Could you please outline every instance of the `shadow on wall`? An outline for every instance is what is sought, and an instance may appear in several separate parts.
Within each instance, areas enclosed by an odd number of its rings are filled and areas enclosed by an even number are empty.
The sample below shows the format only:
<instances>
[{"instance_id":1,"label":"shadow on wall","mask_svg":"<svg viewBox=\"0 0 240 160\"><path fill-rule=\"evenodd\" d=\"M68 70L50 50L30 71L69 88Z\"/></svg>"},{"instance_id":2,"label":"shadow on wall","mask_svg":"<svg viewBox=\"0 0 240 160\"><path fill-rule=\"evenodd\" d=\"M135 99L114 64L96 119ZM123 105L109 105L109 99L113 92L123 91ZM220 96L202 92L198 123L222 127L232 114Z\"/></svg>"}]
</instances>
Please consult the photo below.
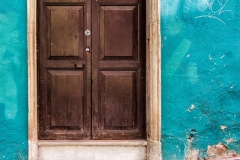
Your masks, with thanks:
<instances>
[{"instance_id":1,"label":"shadow on wall","mask_svg":"<svg viewBox=\"0 0 240 160\"><path fill-rule=\"evenodd\" d=\"M164 160L183 160L193 154L200 159L207 158L216 158L219 154L208 155L215 148L218 152L220 144L225 145L228 149L224 152L224 156L232 156L240 154L240 76L240 45L239 41L240 29L240 0L181 0L161 0L161 21L162 55L162 152Z\"/></svg>"}]
</instances>

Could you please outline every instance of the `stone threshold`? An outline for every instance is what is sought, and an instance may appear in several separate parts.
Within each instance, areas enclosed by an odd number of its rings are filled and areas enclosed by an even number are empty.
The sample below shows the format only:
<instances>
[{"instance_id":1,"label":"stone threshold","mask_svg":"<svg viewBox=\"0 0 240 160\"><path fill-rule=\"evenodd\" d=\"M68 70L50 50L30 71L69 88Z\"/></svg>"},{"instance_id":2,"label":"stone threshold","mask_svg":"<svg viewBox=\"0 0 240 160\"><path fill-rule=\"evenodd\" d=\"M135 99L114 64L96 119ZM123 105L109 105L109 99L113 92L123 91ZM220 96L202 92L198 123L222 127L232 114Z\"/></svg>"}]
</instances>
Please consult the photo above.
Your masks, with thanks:
<instances>
[{"instance_id":1,"label":"stone threshold","mask_svg":"<svg viewBox=\"0 0 240 160\"><path fill-rule=\"evenodd\" d=\"M39 140L38 142L38 146L41 147L59 146L147 146L147 141L145 140Z\"/></svg>"}]
</instances>

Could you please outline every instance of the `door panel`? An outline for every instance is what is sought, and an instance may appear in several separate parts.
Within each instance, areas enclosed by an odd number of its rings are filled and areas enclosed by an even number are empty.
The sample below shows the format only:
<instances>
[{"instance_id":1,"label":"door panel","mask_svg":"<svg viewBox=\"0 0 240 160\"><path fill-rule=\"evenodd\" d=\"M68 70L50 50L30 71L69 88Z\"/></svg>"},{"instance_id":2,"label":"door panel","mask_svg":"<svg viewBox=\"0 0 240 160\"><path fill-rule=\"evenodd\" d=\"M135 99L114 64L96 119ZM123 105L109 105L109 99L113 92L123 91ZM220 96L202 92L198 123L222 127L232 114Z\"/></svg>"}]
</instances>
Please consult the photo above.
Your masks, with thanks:
<instances>
[{"instance_id":1,"label":"door panel","mask_svg":"<svg viewBox=\"0 0 240 160\"><path fill-rule=\"evenodd\" d=\"M101 86L101 96L103 104L104 105L100 106L102 111L101 116L103 117L102 120L101 124L104 128L101 129L132 129L136 128L136 100L137 102L136 95L136 72L132 71L102 71L100 82L102 82L100 86Z\"/></svg>"},{"instance_id":2,"label":"door panel","mask_svg":"<svg viewBox=\"0 0 240 160\"><path fill-rule=\"evenodd\" d=\"M118 58L123 59L136 59L137 57L137 40L138 30L137 25L138 21L137 14L137 7L135 6L101 6L100 9L100 47L101 49L100 54L101 54L100 58L105 60L110 59Z\"/></svg>"},{"instance_id":3,"label":"door panel","mask_svg":"<svg viewBox=\"0 0 240 160\"><path fill-rule=\"evenodd\" d=\"M91 135L91 55L84 51L86 46L91 46L91 38L85 35L84 31L90 27L91 3L85 0L79 1L81 0L39 0L38 3L39 14L38 23L38 38L38 66L39 70L38 74L39 84L39 139L90 139Z\"/></svg>"},{"instance_id":4,"label":"door panel","mask_svg":"<svg viewBox=\"0 0 240 160\"><path fill-rule=\"evenodd\" d=\"M144 6L143 2L132 0L127 1L111 0L98 0L98 2L93 0L92 3L92 59L93 57L92 64L92 101L93 105L92 112L92 129L93 139L139 139L145 137L145 109L145 74L144 70L145 66L144 59L145 52L144 37L144 18L139 19L144 13L143 6Z\"/></svg>"},{"instance_id":5,"label":"door panel","mask_svg":"<svg viewBox=\"0 0 240 160\"><path fill-rule=\"evenodd\" d=\"M49 106L51 107L50 109L51 127L63 127L61 126L70 127L75 127L81 129L79 130L83 129L83 108L84 104L83 93L83 72L81 71L55 70L48 70L48 82L49 86L48 93L46 94L50 95L48 101Z\"/></svg>"},{"instance_id":6,"label":"door panel","mask_svg":"<svg viewBox=\"0 0 240 160\"><path fill-rule=\"evenodd\" d=\"M77 57L81 59L83 59L83 50L84 42L83 38L84 38L83 34L78 34L85 32L83 31L84 27L83 18L84 13L83 6L47 6L48 12L50 15L50 39L49 44L51 49L49 58L65 57L68 56Z\"/></svg>"}]
</instances>

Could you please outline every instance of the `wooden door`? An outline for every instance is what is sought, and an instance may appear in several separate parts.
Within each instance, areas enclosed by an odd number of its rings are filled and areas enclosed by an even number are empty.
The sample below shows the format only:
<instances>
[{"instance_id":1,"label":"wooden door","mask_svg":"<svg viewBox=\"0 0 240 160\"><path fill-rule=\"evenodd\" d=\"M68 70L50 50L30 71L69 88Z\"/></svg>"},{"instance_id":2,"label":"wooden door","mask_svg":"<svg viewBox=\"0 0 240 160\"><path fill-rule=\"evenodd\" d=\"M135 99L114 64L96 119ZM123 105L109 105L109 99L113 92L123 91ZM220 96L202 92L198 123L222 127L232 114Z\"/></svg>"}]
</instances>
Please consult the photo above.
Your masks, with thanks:
<instances>
[{"instance_id":1,"label":"wooden door","mask_svg":"<svg viewBox=\"0 0 240 160\"><path fill-rule=\"evenodd\" d=\"M91 15L91 3L87 0L38 0L38 60L39 76L38 80L39 84L39 139L89 139L91 136L91 53L85 52L85 48L91 45L91 37L84 34L84 31L90 29Z\"/></svg>"},{"instance_id":2,"label":"wooden door","mask_svg":"<svg viewBox=\"0 0 240 160\"><path fill-rule=\"evenodd\" d=\"M132 139L144 138L145 134L145 47L144 38L145 32L144 3L139 0L42 0L38 0L38 95L39 135L39 139Z\"/></svg>"},{"instance_id":3,"label":"wooden door","mask_svg":"<svg viewBox=\"0 0 240 160\"><path fill-rule=\"evenodd\" d=\"M92 85L93 121L93 139L135 139L144 138L145 118L145 57L145 30L144 19L145 21L143 0L97 0L99 1L92 0L92 31L94 36L92 38L92 71L93 81Z\"/></svg>"}]
</instances>

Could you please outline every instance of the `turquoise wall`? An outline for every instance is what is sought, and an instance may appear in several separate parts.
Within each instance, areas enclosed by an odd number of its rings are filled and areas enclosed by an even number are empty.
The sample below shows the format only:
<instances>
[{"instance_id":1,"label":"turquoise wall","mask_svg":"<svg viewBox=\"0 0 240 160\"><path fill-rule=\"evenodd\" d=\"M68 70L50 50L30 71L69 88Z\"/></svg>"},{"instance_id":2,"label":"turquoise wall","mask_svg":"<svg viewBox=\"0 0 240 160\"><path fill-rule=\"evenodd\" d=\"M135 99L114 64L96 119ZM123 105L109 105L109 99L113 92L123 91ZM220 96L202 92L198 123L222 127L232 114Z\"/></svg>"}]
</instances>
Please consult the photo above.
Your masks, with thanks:
<instances>
[{"instance_id":1,"label":"turquoise wall","mask_svg":"<svg viewBox=\"0 0 240 160\"><path fill-rule=\"evenodd\" d=\"M200 158L206 156L207 146L216 144L222 141L230 149L240 153L240 71L240 0L161 0L162 63L162 148L164 160L183 160L189 150L198 149ZM0 123L0 159L7 159L12 160L27 159L27 61L26 0L1 0L0 11Z\"/></svg>"},{"instance_id":2,"label":"turquoise wall","mask_svg":"<svg viewBox=\"0 0 240 160\"><path fill-rule=\"evenodd\" d=\"M229 150L234 150L239 153L240 151L240 0L161 0L161 17L162 51L162 148L164 160L183 160L186 154L191 150L195 149L199 151L199 156L202 157L206 156L207 148L208 145L214 145L221 142L228 146Z\"/></svg>"},{"instance_id":3,"label":"turquoise wall","mask_svg":"<svg viewBox=\"0 0 240 160\"><path fill-rule=\"evenodd\" d=\"M27 9L26 4L26 0L1 0L0 4L0 125L0 159L12 160L16 160L27 159L27 36L27 26L26 15Z\"/></svg>"}]
</instances>

